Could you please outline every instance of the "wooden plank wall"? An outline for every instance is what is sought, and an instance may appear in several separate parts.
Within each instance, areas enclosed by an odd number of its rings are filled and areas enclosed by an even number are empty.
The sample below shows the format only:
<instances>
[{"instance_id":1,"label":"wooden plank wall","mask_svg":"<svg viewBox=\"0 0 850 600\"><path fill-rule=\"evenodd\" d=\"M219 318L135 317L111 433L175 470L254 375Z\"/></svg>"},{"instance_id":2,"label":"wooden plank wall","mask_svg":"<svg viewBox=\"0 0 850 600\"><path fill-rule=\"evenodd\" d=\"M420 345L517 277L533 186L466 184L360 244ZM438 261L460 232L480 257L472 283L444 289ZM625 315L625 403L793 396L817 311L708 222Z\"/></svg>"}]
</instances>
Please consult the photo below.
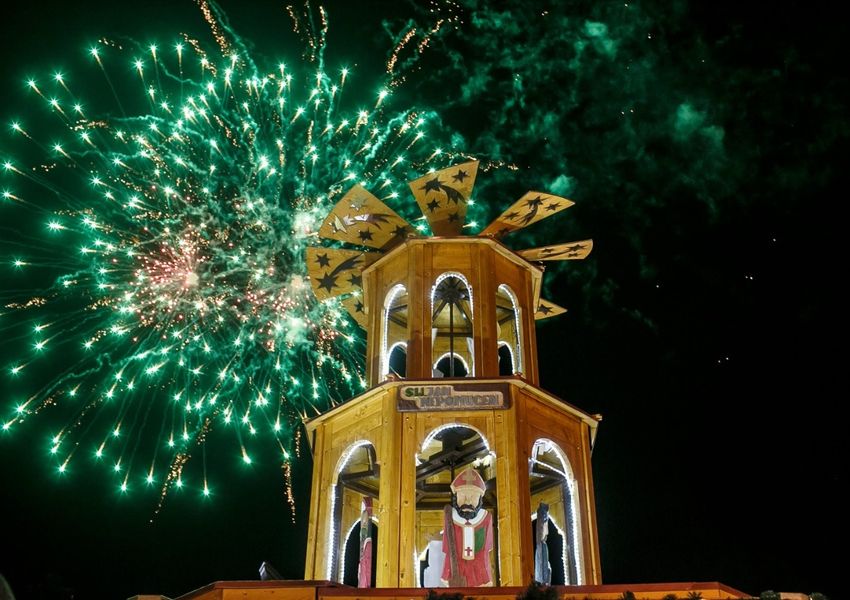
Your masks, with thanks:
<instances>
[{"instance_id":1,"label":"wooden plank wall","mask_svg":"<svg viewBox=\"0 0 850 600\"><path fill-rule=\"evenodd\" d=\"M591 584L601 584L598 548L596 533L595 508L593 504L593 487L590 463L589 432L586 424L574 415L558 410L537 399L526 391L521 391L523 398L520 402L524 409L525 430L528 434L523 451L528 457L535 441L542 438L549 439L559 446L568 461L576 480L579 499L579 521L581 537L581 560L584 582Z\"/></svg>"},{"instance_id":2,"label":"wooden plank wall","mask_svg":"<svg viewBox=\"0 0 850 600\"><path fill-rule=\"evenodd\" d=\"M367 440L375 449L378 464L386 460L382 453L384 449L384 412L381 395L376 395L359 402L351 404L331 419L321 423L315 429L314 463L310 514L308 521L307 557L305 567L305 578L318 579L328 577L327 546L332 520L333 487L336 482L342 456L354 443ZM332 543L337 544L339 557L344 549L344 537L353 522L359 519L359 496L342 497L344 502L341 523ZM379 519L385 510L382 491L374 512Z\"/></svg>"},{"instance_id":3,"label":"wooden plank wall","mask_svg":"<svg viewBox=\"0 0 850 600\"><path fill-rule=\"evenodd\" d=\"M376 583L378 587L398 586L399 574L398 547L393 541L399 539L401 523L400 496L399 484L401 473L401 439L402 415L396 409L396 389L380 398L382 409L382 425L379 434L381 438L381 449L378 455L381 471L380 487L381 503L378 515L381 541L377 544Z\"/></svg>"}]
</instances>

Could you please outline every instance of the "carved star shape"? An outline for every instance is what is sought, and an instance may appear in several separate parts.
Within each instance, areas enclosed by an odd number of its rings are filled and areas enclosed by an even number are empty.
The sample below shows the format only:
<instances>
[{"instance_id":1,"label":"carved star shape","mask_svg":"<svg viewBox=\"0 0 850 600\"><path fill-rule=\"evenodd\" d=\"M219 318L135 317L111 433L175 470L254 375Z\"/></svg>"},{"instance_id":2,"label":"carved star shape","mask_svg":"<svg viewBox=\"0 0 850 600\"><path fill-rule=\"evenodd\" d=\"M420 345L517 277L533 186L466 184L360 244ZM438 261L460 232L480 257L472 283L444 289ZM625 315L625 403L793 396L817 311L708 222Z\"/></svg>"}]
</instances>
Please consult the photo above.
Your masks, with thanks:
<instances>
[{"instance_id":1,"label":"carved star shape","mask_svg":"<svg viewBox=\"0 0 850 600\"><path fill-rule=\"evenodd\" d=\"M538 207L543 203L544 199L539 196L535 197L526 201L526 206L530 208L534 208Z\"/></svg>"},{"instance_id":2,"label":"carved star shape","mask_svg":"<svg viewBox=\"0 0 850 600\"><path fill-rule=\"evenodd\" d=\"M367 204L367 198L362 196L353 199L350 204L350 208L354 209L358 211L361 211L363 207Z\"/></svg>"},{"instance_id":3,"label":"carved star shape","mask_svg":"<svg viewBox=\"0 0 850 600\"><path fill-rule=\"evenodd\" d=\"M582 244L575 244L566 248L567 250L572 252L576 252L583 249L585 246Z\"/></svg>"},{"instance_id":4,"label":"carved star shape","mask_svg":"<svg viewBox=\"0 0 850 600\"><path fill-rule=\"evenodd\" d=\"M546 247L548 248L544 248L541 250L541 254L546 255L548 255L554 253L556 250L550 247Z\"/></svg>"},{"instance_id":5,"label":"carved star shape","mask_svg":"<svg viewBox=\"0 0 850 600\"><path fill-rule=\"evenodd\" d=\"M519 217L520 213L518 211L514 211L509 213L504 216L504 219L509 220L513 220Z\"/></svg>"},{"instance_id":6,"label":"carved star shape","mask_svg":"<svg viewBox=\"0 0 850 600\"><path fill-rule=\"evenodd\" d=\"M426 182L420 189L425 191L427 195L427 193L431 191L440 191L441 187L441 184L438 177L434 177L434 178Z\"/></svg>"},{"instance_id":7,"label":"carved star shape","mask_svg":"<svg viewBox=\"0 0 850 600\"><path fill-rule=\"evenodd\" d=\"M408 228L408 227L403 225L399 225L392 231L392 235L395 237L403 237L407 234Z\"/></svg>"},{"instance_id":8,"label":"carved star shape","mask_svg":"<svg viewBox=\"0 0 850 600\"><path fill-rule=\"evenodd\" d=\"M329 258L327 254L316 255L316 259L319 267L328 267L330 263L330 262Z\"/></svg>"},{"instance_id":9,"label":"carved star shape","mask_svg":"<svg viewBox=\"0 0 850 600\"><path fill-rule=\"evenodd\" d=\"M560 205L558 202L554 202L550 204L549 204L545 207L547 211L554 211L558 209Z\"/></svg>"},{"instance_id":10,"label":"carved star shape","mask_svg":"<svg viewBox=\"0 0 850 600\"><path fill-rule=\"evenodd\" d=\"M331 224L331 227L334 234L340 231L346 232L346 228L344 222L340 219L338 215L334 214L334 219Z\"/></svg>"},{"instance_id":11,"label":"carved star shape","mask_svg":"<svg viewBox=\"0 0 850 600\"><path fill-rule=\"evenodd\" d=\"M552 308L542 304L541 303L538 307L538 312L543 313L541 314L547 315L552 312Z\"/></svg>"},{"instance_id":12,"label":"carved star shape","mask_svg":"<svg viewBox=\"0 0 850 600\"><path fill-rule=\"evenodd\" d=\"M459 220L459 214L456 212L448 215L448 222L454 222Z\"/></svg>"},{"instance_id":13,"label":"carved star shape","mask_svg":"<svg viewBox=\"0 0 850 600\"><path fill-rule=\"evenodd\" d=\"M359 237L361 241L365 242L366 241L372 241L373 237L371 230L366 229L359 232L358 233L358 237Z\"/></svg>"},{"instance_id":14,"label":"carved star shape","mask_svg":"<svg viewBox=\"0 0 850 600\"><path fill-rule=\"evenodd\" d=\"M464 171L459 169L457 173L452 177L455 182L463 183L463 182L465 178L469 177L468 173Z\"/></svg>"},{"instance_id":15,"label":"carved star shape","mask_svg":"<svg viewBox=\"0 0 850 600\"><path fill-rule=\"evenodd\" d=\"M358 275L353 273L349 279L349 283L353 286L363 287L362 286L362 275Z\"/></svg>"},{"instance_id":16,"label":"carved star shape","mask_svg":"<svg viewBox=\"0 0 850 600\"><path fill-rule=\"evenodd\" d=\"M330 293L334 287L337 287L336 280L337 277L326 272L323 277L317 279L319 288L324 288Z\"/></svg>"},{"instance_id":17,"label":"carved star shape","mask_svg":"<svg viewBox=\"0 0 850 600\"><path fill-rule=\"evenodd\" d=\"M355 311L355 312L362 313L364 312L364 306L362 302L358 300L354 307Z\"/></svg>"},{"instance_id":18,"label":"carved star shape","mask_svg":"<svg viewBox=\"0 0 850 600\"><path fill-rule=\"evenodd\" d=\"M440 206L439 202L435 199L433 200L427 204L427 208L432 212L433 212L440 207Z\"/></svg>"}]
</instances>

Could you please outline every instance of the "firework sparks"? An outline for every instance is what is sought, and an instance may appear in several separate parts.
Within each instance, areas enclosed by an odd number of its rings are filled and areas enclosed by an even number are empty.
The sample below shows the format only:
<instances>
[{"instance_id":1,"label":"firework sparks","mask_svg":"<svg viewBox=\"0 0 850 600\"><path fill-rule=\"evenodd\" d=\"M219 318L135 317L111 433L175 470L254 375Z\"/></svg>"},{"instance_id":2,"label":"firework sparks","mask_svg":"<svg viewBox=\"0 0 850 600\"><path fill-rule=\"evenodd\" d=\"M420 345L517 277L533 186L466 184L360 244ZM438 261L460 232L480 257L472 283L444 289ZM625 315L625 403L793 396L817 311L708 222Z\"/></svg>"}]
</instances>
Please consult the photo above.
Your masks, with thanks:
<instances>
[{"instance_id":1,"label":"firework sparks","mask_svg":"<svg viewBox=\"0 0 850 600\"><path fill-rule=\"evenodd\" d=\"M24 340L6 375L27 401L13 400L1 422L8 433L37 413L51 412L50 455L62 475L94 464L113 477L121 494L144 488L158 488L160 507L169 490L196 484L202 497L211 496L205 459L202 478L189 476L193 456L218 429L236 437L238 457L247 465L264 440L279 454L292 504L290 460L297 455L300 420L363 390L360 336L340 304L316 302L303 272L303 252L335 198L359 181L377 181L383 198L398 198L411 174L446 164L451 158L430 141L437 119L432 113L391 109L392 99L383 84L372 109L343 108L348 69L324 70L322 52L328 20L322 11L319 32L309 35L307 63L265 69L256 64L236 35L216 19L215 5L199 3L218 47L213 52L189 37L170 45L99 44L89 50L89 71L33 78L28 85L34 116L13 120L9 133L16 150L4 155L3 185L8 200L3 218L42 224L39 237L7 236L2 248L24 280L3 290L4 328L10 339ZM120 109L99 108L105 97ZM27 377L37 367L46 377Z\"/></svg>"}]
</instances>

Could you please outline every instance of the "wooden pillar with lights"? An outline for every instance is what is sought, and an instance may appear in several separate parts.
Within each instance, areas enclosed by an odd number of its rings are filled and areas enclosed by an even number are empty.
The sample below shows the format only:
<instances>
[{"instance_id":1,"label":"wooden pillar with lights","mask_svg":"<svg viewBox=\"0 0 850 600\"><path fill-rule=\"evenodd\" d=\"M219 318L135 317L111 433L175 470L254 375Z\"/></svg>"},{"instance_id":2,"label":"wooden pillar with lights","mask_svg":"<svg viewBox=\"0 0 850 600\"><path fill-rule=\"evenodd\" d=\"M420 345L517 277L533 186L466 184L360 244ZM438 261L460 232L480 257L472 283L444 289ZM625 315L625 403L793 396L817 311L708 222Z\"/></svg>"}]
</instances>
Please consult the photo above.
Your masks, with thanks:
<instances>
[{"instance_id":1,"label":"wooden pillar with lights","mask_svg":"<svg viewBox=\"0 0 850 600\"><path fill-rule=\"evenodd\" d=\"M312 286L319 299L341 303L367 332L368 391L306 423L314 460L305 578L381 587L437 587L464 580L467 585L522 586L537 578L556 585L601 584L590 455L599 420L539 388L534 320L561 313L565 310L540 298L543 260L583 259L593 246L590 240L513 252L499 238L573 205L568 199L537 192L527 193L477 236L460 236L479 163L472 161L424 176L409 185L436 238L419 236L403 218L359 185L354 187L338 202L319 230L324 239L373 248L369 251L316 247L306 253ZM536 540L535 518L547 521L548 527ZM462 504L463 494L472 494L470 504Z\"/></svg>"}]
</instances>

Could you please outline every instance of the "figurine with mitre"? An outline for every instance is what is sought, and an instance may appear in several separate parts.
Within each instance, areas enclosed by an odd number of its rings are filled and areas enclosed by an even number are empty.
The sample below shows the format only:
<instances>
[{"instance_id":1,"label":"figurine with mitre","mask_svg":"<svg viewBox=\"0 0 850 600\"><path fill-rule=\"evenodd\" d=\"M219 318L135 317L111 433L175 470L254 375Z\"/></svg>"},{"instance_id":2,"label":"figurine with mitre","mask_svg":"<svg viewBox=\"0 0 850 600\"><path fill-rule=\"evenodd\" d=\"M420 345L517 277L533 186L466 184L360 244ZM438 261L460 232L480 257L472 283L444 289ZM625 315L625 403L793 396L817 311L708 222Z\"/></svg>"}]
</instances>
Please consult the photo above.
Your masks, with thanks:
<instances>
[{"instance_id":1,"label":"figurine with mitre","mask_svg":"<svg viewBox=\"0 0 850 600\"><path fill-rule=\"evenodd\" d=\"M451 484L452 504L444 507L443 550L446 555L441 580L445 587L471 587L494 586L490 554L493 547L493 530L492 515L483 508L483 498L486 491L486 484L478 472L470 466L459 473Z\"/></svg>"}]
</instances>

